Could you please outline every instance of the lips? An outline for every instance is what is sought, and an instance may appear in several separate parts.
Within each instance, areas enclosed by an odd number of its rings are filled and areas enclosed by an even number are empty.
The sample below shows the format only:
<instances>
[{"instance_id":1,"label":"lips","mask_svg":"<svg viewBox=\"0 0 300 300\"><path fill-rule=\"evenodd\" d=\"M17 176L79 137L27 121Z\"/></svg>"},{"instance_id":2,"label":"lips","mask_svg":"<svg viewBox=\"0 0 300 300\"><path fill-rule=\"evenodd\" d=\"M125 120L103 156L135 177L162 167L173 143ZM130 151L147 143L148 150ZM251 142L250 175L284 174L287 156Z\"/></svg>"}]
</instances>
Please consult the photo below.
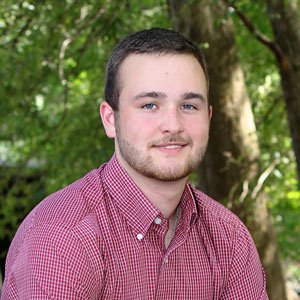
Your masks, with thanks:
<instances>
[{"instance_id":1,"label":"lips","mask_svg":"<svg viewBox=\"0 0 300 300\"><path fill-rule=\"evenodd\" d=\"M159 140L153 141L152 146L155 147L170 149L176 149L181 148L189 144L190 141L181 137L177 136L176 137L174 136L175 137L170 137Z\"/></svg>"},{"instance_id":2,"label":"lips","mask_svg":"<svg viewBox=\"0 0 300 300\"><path fill-rule=\"evenodd\" d=\"M178 144L180 143L176 144L172 143L173 144L161 144L155 145L155 147L159 147L173 149L180 148L186 145L187 144Z\"/></svg>"},{"instance_id":3,"label":"lips","mask_svg":"<svg viewBox=\"0 0 300 300\"><path fill-rule=\"evenodd\" d=\"M154 147L162 149L171 150L181 149L182 148L188 144L189 143L176 142L178 143L174 142L170 143L170 142L168 143L163 143L155 144Z\"/></svg>"},{"instance_id":4,"label":"lips","mask_svg":"<svg viewBox=\"0 0 300 300\"><path fill-rule=\"evenodd\" d=\"M171 150L169 151L175 150L173 151L179 150L191 143L190 139L189 138L185 138L178 136L171 136L160 139L159 139L152 142L151 147L158 148L162 150Z\"/></svg>"}]
</instances>

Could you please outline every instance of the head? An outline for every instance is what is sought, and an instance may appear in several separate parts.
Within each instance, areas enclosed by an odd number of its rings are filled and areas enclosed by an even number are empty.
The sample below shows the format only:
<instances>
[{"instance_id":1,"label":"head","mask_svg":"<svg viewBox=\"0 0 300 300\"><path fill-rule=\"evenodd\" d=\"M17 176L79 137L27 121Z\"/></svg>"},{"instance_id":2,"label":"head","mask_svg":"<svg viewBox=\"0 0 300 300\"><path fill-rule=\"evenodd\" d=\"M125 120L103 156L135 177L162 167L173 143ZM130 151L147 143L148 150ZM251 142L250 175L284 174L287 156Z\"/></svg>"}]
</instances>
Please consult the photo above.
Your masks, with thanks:
<instances>
[{"instance_id":1,"label":"head","mask_svg":"<svg viewBox=\"0 0 300 300\"><path fill-rule=\"evenodd\" d=\"M114 49L108 61L106 69L105 99L115 112L118 112L120 91L122 87L122 83L120 77L120 67L123 61L131 54L185 54L194 56L201 66L206 78L207 88L209 83L205 59L203 54L196 44L182 36L182 35L175 31L161 28L153 28L149 30L143 30L130 35L121 40L117 46Z\"/></svg>"},{"instance_id":2,"label":"head","mask_svg":"<svg viewBox=\"0 0 300 300\"><path fill-rule=\"evenodd\" d=\"M107 136L115 139L115 149L120 162L132 178L150 178L162 181L171 181L186 180L187 176L194 170L202 159L207 145L211 113L211 109L208 103L208 84L206 68L203 56L198 47L174 31L163 29L150 29L131 35L120 42L113 52L107 66L106 101L102 102L100 112Z\"/></svg>"}]
</instances>

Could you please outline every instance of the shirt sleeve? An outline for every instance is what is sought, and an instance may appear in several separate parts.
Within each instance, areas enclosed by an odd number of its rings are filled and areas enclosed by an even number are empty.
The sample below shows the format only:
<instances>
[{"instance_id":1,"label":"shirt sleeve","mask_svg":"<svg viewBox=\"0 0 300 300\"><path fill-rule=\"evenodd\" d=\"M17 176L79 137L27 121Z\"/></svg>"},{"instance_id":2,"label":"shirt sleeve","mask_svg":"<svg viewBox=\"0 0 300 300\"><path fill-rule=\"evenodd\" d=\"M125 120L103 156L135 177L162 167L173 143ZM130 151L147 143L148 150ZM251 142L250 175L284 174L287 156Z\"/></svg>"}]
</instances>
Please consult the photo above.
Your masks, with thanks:
<instances>
[{"instance_id":1,"label":"shirt sleeve","mask_svg":"<svg viewBox=\"0 0 300 300\"><path fill-rule=\"evenodd\" d=\"M238 233L237 242L233 250L233 254L228 282L219 300L239 299L256 300L268 300L268 296L266 290L266 283L265 274L258 255L253 239L245 226L242 224Z\"/></svg>"},{"instance_id":2,"label":"shirt sleeve","mask_svg":"<svg viewBox=\"0 0 300 300\"><path fill-rule=\"evenodd\" d=\"M2 300L25 299L37 299L41 300L52 299L98 299L101 288L103 273L103 260L99 254L97 263L91 261L86 249L73 233L73 232L67 229L43 225L32 230L25 238L23 242L15 252L14 248L15 257L5 277L2 293Z\"/></svg>"}]
</instances>

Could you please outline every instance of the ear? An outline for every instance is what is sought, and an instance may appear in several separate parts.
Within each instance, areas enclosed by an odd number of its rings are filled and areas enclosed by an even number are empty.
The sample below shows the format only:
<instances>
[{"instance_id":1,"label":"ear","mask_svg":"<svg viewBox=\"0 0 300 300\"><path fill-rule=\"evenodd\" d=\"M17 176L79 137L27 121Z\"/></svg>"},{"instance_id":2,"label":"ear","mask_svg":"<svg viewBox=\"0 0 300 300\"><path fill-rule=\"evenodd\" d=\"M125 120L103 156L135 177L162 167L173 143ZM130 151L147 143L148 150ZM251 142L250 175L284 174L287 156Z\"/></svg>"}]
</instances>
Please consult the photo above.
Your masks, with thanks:
<instances>
[{"instance_id":1,"label":"ear","mask_svg":"<svg viewBox=\"0 0 300 300\"><path fill-rule=\"evenodd\" d=\"M100 114L104 128L105 128L106 134L109 138L115 138L116 134L115 121L115 117L114 112L110 105L105 101L101 103L100 108Z\"/></svg>"},{"instance_id":2,"label":"ear","mask_svg":"<svg viewBox=\"0 0 300 300\"><path fill-rule=\"evenodd\" d=\"M212 110L213 110L211 105L210 104L209 111L209 117L210 121L212 117Z\"/></svg>"}]
</instances>

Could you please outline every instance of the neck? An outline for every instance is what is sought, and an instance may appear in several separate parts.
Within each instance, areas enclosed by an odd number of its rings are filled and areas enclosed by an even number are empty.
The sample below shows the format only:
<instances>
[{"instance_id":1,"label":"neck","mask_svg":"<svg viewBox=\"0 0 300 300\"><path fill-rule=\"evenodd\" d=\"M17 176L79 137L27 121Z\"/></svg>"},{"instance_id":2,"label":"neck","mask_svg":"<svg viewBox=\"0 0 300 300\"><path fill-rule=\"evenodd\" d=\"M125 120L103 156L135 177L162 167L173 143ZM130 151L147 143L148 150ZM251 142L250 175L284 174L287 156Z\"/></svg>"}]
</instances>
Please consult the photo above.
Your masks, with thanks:
<instances>
[{"instance_id":1,"label":"neck","mask_svg":"<svg viewBox=\"0 0 300 300\"><path fill-rule=\"evenodd\" d=\"M154 206L168 219L173 216L180 201L186 184L187 178L185 178L175 181L162 181L147 177L137 172L128 165L122 158L118 157L119 161L124 168L135 183Z\"/></svg>"},{"instance_id":2,"label":"neck","mask_svg":"<svg viewBox=\"0 0 300 300\"><path fill-rule=\"evenodd\" d=\"M140 174L140 178L132 178L138 186L153 205L160 210L163 215L167 218L169 218L174 215L177 207L181 199L185 187L186 181L186 177L185 179L172 182L164 182L157 180L149 178L142 178Z\"/></svg>"}]
</instances>

